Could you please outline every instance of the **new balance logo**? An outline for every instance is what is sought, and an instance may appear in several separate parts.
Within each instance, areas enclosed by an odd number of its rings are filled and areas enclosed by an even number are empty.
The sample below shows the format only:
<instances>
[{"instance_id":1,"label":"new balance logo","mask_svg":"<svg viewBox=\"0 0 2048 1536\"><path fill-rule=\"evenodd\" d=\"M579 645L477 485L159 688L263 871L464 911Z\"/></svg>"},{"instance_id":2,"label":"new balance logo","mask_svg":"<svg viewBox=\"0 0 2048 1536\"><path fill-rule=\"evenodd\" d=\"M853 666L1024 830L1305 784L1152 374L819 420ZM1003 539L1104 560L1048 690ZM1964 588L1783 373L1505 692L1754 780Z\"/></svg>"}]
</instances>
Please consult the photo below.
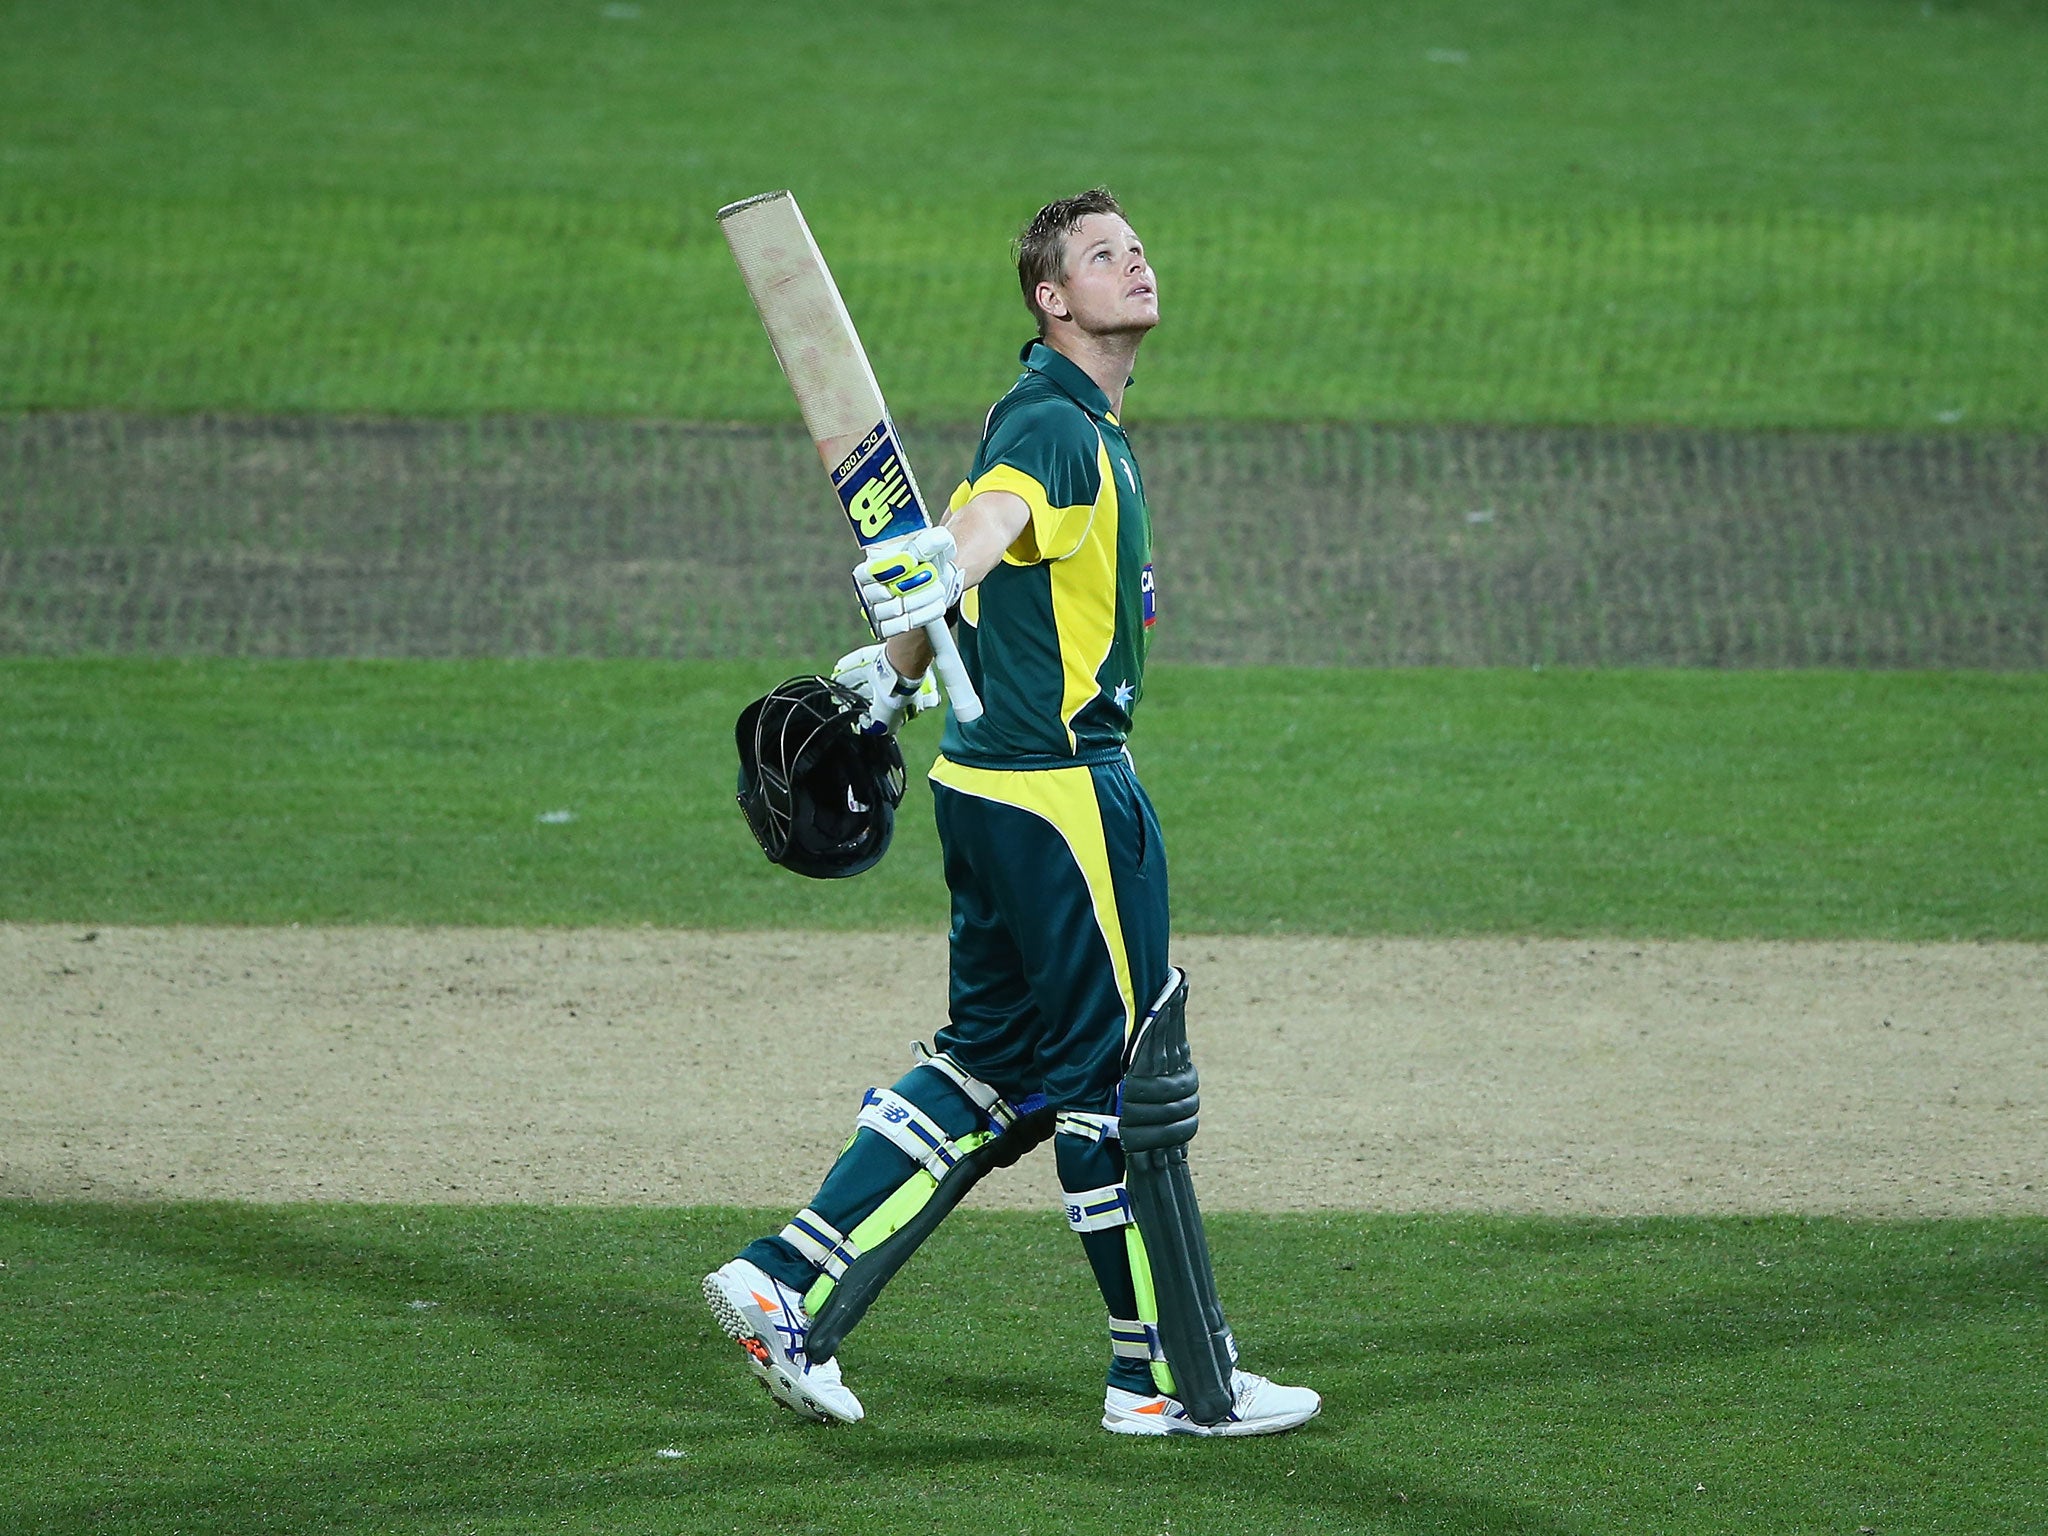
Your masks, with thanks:
<instances>
[{"instance_id":1,"label":"new balance logo","mask_svg":"<svg viewBox=\"0 0 2048 1536\"><path fill-rule=\"evenodd\" d=\"M911 500L911 493L900 461L892 454L878 466L876 473L846 500L847 512L860 536L865 539L874 538L885 529L896 511Z\"/></svg>"}]
</instances>

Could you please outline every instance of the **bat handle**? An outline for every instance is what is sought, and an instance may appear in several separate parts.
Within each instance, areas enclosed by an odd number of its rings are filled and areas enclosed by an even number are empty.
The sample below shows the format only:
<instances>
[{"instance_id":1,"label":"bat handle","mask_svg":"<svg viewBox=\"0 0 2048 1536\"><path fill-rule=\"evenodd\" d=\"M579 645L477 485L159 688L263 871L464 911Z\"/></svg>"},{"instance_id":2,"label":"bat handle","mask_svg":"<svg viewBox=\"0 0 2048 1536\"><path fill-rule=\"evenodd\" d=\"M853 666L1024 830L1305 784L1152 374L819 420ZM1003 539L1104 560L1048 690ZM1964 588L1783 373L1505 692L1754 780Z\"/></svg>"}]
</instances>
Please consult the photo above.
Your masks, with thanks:
<instances>
[{"instance_id":1,"label":"bat handle","mask_svg":"<svg viewBox=\"0 0 2048 1536\"><path fill-rule=\"evenodd\" d=\"M981 717L983 706L968 676L948 626L941 620L927 626L925 631L934 651L934 665L956 716L964 723ZM893 730L897 717L917 693L915 685L899 684L897 688L870 705L870 717L880 730Z\"/></svg>"},{"instance_id":2,"label":"bat handle","mask_svg":"<svg viewBox=\"0 0 2048 1536\"><path fill-rule=\"evenodd\" d=\"M956 719L964 724L978 719L983 713L983 705L970 679L951 632L942 618L927 626L925 632L933 648L935 665L942 685Z\"/></svg>"}]
</instances>

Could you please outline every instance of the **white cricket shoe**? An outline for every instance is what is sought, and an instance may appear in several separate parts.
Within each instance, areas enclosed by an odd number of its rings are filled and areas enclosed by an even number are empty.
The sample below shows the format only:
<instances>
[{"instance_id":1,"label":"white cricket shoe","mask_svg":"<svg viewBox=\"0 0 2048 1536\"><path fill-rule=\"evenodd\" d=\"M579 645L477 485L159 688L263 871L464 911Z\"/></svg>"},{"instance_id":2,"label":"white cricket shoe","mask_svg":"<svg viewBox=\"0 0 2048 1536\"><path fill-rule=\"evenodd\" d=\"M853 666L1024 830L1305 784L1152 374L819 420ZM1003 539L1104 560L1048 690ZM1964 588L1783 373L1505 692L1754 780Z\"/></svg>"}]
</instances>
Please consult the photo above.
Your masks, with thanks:
<instances>
[{"instance_id":1,"label":"white cricket shoe","mask_svg":"<svg viewBox=\"0 0 2048 1536\"><path fill-rule=\"evenodd\" d=\"M1232 1378L1234 1401L1231 1416L1216 1425L1202 1425L1190 1419L1180 1402L1171 1396L1138 1394L1112 1387L1107 1390L1102 1427L1113 1433L1133 1435L1245 1436L1280 1433L1300 1426L1320 1413L1321 1397L1310 1389L1280 1385L1253 1373L1235 1369Z\"/></svg>"},{"instance_id":2,"label":"white cricket shoe","mask_svg":"<svg viewBox=\"0 0 2048 1536\"><path fill-rule=\"evenodd\" d=\"M858 1398L843 1385L837 1360L813 1365L804 1352L809 1323L799 1295L750 1262L736 1258L704 1278L704 1295L723 1330L742 1345L750 1369L776 1401L803 1416L822 1423L858 1423L865 1415Z\"/></svg>"}]
</instances>

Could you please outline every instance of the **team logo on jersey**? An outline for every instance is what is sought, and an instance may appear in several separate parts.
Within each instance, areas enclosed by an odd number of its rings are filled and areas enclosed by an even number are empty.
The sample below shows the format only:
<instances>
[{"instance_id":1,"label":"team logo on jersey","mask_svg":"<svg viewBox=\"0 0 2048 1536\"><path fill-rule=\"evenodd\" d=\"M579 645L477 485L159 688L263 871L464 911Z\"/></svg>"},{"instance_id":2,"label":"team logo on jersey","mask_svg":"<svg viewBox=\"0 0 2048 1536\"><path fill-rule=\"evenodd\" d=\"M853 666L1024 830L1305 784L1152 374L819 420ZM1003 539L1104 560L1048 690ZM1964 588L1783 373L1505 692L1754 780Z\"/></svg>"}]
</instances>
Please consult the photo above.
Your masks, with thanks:
<instances>
[{"instance_id":1,"label":"team logo on jersey","mask_svg":"<svg viewBox=\"0 0 2048 1536\"><path fill-rule=\"evenodd\" d=\"M1143 625L1148 628L1156 623L1156 598L1154 569L1152 563L1147 563L1142 570L1141 584Z\"/></svg>"}]
</instances>

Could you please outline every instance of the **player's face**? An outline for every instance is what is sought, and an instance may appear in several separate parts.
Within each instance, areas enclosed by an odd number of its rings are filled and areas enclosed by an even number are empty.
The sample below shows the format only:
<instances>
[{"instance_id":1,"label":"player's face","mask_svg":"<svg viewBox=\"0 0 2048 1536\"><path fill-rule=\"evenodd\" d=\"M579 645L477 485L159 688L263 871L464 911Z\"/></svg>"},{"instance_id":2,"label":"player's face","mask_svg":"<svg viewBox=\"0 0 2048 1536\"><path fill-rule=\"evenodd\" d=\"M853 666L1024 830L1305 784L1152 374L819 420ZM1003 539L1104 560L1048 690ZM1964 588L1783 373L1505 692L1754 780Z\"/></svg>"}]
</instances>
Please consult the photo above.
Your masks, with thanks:
<instances>
[{"instance_id":1,"label":"player's face","mask_svg":"<svg viewBox=\"0 0 2048 1536\"><path fill-rule=\"evenodd\" d=\"M1063 278L1057 289L1070 317L1082 331L1094 334L1143 333L1158 324L1159 312L1156 280L1141 242L1125 220L1113 214L1090 214L1066 238Z\"/></svg>"}]
</instances>

